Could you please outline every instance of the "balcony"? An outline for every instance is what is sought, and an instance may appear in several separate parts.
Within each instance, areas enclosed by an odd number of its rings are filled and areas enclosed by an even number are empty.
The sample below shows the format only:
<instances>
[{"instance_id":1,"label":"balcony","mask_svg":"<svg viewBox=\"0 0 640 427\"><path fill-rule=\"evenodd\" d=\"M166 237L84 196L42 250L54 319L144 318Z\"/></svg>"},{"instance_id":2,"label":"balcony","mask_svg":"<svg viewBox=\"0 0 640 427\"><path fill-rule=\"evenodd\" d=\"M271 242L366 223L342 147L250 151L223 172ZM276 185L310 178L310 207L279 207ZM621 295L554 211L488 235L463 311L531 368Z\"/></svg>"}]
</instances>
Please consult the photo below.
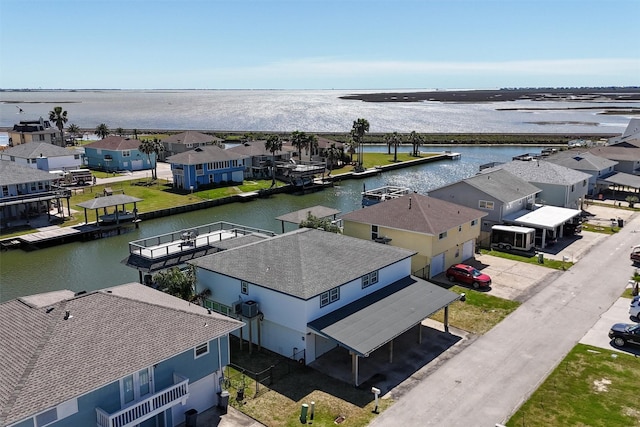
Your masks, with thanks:
<instances>
[{"instance_id":1,"label":"balcony","mask_svg":"<svg viewBox=\"0 0 640 427\"><path fill-rule=\"evenodd\" d=\"M180 403L184 406L189 396L189 379L174 373L174 385L158 392L140 401L133 403L125 408L110 414L100 408L96 408L97 416L97 427L125 427L134 426L141 423L166 410Z\"/></svg>"}]
</instances>

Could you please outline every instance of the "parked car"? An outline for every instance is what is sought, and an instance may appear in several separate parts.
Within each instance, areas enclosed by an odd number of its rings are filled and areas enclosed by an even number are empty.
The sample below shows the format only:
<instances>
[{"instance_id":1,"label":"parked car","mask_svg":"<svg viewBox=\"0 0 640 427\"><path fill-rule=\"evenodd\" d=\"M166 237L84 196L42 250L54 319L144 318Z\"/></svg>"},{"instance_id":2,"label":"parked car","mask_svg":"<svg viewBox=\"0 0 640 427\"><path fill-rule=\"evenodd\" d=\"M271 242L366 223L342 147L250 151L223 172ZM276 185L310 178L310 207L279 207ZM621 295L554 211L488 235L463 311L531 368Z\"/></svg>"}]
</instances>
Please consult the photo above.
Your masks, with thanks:
<instances>
[{"instance_id":1,"label":"parked car","mask_svg":"<svg viewBox=\"0 0 640 427\"><path fill-rule=\"evenodd\" d=\"M472 286L475 290L481 287L490 287L491 283L491 279L489 275L482 273L472 266L464 264L455 264L447 269L446 274L447 279L452 282L457 282Z\"/></svg>"},{"instance_id":2,"label":"parked car","mask_svg":"<svg viewBox=\"0 0 640 427\"><path fill-rule=\"evenodd\" d=\"M631 317L638 319L640 318L640 296L635 296L632 300L630 306L629 313Z\"/></svg>"},{"instance_id":3,"label":"parked car","mask_svg":"<svg viewBox=\"0 0 640 427\"><path fill-rule=\"evenodd\" d=\"M617 323L612 326L608 334L610 339L612 339L614 344L621 347L629 343L636 344L640 345L640 323L635 324Z\"/></svg>"}]
</instances>

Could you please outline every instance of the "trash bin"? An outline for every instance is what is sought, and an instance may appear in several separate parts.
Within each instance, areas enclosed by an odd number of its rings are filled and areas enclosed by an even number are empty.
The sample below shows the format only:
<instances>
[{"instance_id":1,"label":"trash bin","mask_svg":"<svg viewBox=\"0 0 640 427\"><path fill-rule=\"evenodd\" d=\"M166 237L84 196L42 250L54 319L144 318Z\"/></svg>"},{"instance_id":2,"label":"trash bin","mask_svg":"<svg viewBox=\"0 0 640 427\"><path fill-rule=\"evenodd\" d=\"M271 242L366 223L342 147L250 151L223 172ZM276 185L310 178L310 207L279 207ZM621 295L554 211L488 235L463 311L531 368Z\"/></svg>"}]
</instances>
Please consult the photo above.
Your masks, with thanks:
<instances>
[{"instance_id":1,"label":"trash bin","mask_svg":"<svg viewBox=\"0 0 640 427\"><path fill-rule=\"evenodd\" d=\"M623 228L624 224L624 220L620 218L617 219L618 226L619 228Z\"/></svg>"},{"instance_id":2,"label":"trash bin","mask_svg":"<svg viewBox=\"0 0 640 427\"><path fill-rule=\"evenodd\" d=\"M543 253L539 253L538 256L538 263L543 264L544 264L544 255Z\"/></svg>"},{"instance_id":3,"label":"trash bin","mask_svg":"<svg viewBox=\"0 0 640 427\"><path fill-rule=\"evenodd\" d=\"M190 409L184 413L185 415L185 427L196 427L198 410L194 409Z\"/></svg>"},{"instance_id":4,"label":"trash bin","mask_svg":"<svg viewBox=\"0 0 640 427\"><path fill-rule=\"evenodd\" d=\"M221 414L226 414L227 412L229 400L229 392L226 390L222 390L222 391L218 393L218 406L220 410Z\"/></svg>"}]
</instances>

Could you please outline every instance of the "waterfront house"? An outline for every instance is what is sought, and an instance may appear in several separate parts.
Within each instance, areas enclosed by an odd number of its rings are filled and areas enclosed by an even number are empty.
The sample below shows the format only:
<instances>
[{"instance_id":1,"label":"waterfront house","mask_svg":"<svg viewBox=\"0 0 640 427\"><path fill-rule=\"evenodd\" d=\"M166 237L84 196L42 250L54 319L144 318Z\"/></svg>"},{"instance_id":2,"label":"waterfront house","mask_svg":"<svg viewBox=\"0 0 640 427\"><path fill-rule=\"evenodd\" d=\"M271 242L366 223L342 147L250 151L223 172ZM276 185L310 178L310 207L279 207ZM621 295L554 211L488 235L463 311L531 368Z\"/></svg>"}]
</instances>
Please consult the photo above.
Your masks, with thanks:
<instances>
[{"instance_id":1,"label":"waterfront house","mask_svg":"<svg viewBox=\"0 0 640 427\"><path fill-rule=\"evenodd\" d=\"M21 121L17 124L14 124L13 128L8 131L8 146L15 146L31 142L42 142L62 146L64 145L64 141L61 141L60 136L60 131L56 128L51 126L50 122L40 117L39 120Z\"/></svg>"},{"instance_id":2,"label":"waterfront house","mask_svg":"<svg viewBox=\"0 0 640 427\"><path fill-rule=\"evenodd\" d=\"M95 426L102 427L147 426L175 426L185 421L185 411L203 411L217 404L224 367L229 363L229 334L241 326L240 322L140 284L127 284L89 293L64 290L23 297L0 304L0 425L14 427L57 426Z\"/></svg>"},{"instance_id":3,"label":"waterfront house","mask_svg":"<svg viewBox=\"0 0 640 427\"><path fill-rule=\"evenodd\" d=\"M566 150L557 153L547 158L548 162L589 174L587 195L594 198L599 192L603 180L615 173L615 166L619 163L603 157L597 156L587 151Z\"/></svg>"},{"instance_id":4,"label":"waterfront house","mask_svg":"<svg viewBox=\"0 0 640 427\"><path fill-rule=\"evenodd\" d=\"M66 197L68 210L70 192L53 187L54 174L4 160L0 160L0 226L9 228L29 221L29 219L45 213L49 216L54 199L59 208L63 207L60 200Z\"/></svg>"},{"instance_id":5,"label":"waterfront house","mask_svg":"<svg viewBox=\"0 0 640 427\"><path fill-rule=\"evenodd\" d=\"M151 169L155 163L155 153L151 153L151 162L148 155L139 150L140 140L117 136L110 136L105 138L91 143L85 146L85 153L87 161L87 166L92 169L104 170L108 172L125 171L135 171Z\"/></svg>"},{"instance_id":6,"label":"waterfront house","mask_svg":"<svg viewBox=\"0 0 640 427\"><path fill-rule=\"evenodd\" d=\"M505 170L499 169L481 174L429 191L428 196L487 212L487 216L482 219L481 230L481 239L487 238L493 225L502 224L504 216L525 209L532 209L537 195L541 189L516 176Z\"/></svg>"},{"instance_id":7,"label":"waterfront house","mask_svg":"<svg viewBox=\"0 0 640 427\"><path fill-rule=\"evenodd\" d=\"M344 234L351 236L408 249L417 252L412 258L411 267L412 274L426 279L441 273L450 265L461 262L472 257L475 251L476 240L480 235L480 221L487 213L476 209L427 196L415 193L384 201L355 211L342 216Z\"/></svg>"},{"instance_id":8,"label":"waterfront house","mask_svg":"<svg viewBox=\"0 0 640 427\"><path fill-rule=\"evenodd\" d=\"M50 143L36 142L28 142L23 144L17 145L0 152L0 160L6 160L14 162L17 164L49 172L58 170L63 171L69 169L76 169L82 167L84 154L74 149L69 149L57 146Z\"/></svg>"},{"instance_id":9,"label":"waterfront house","mask_svg":"<svg viewBox=\"0 0 640 427\"><path fill-rule=\"evenodd\" d=\"M245 142L234 147L228 148L227 151L247 157L245 173L245 178L260 179L266 179L271 177L271 165L275 153L275 163L288 162L292 154L292 150L287 150L277 151L273 154L266 149L264 140L255 141Z\"/></svg>"},{"instance_id":10,"label":"waterfront house","mask_svg":"<svg viewBox=\"0 0 640 427\"><path fill-rule=\"evenodd\" d=\"M247 156L235 153L213 145L199 147L167 158L167 162L171 165L174 187L185 190L193 190L202 187L231 183L241 184L244 179L244 173L246 166Z\"/></svg>"},{"instance_id":11,"label":"waterfront house","mask_svg":"<svg viewBox=\"0 0 640 427\"><path fill-rule=\"evenodd\" d=\"M224 140L215 136L195 131L186 131L163 138L161 142L164 148L164 151L160 153L160 160L162 161L171 156L203 146L210 145L222 145Z\"/></svg>"},{"instance_id":12,"label":"waterfront house","mask_svg":"<svg viewBox=\"0 0 640 427\"><path fill-rule=\"evenodd\" d=\"M541 190L536 196L536 203L572 209L580 209L588 191L589 174L544 160L516 160L491 168L481 171L485 173L497 168L502 169L528 182Z\"/></svg>"},{"instance_id":13,"label":"waterfront house","mask_svg":"<svg viewBox=\"0 0 640 427\"><path fill-rule=\"evenodd\" d=\"M445 320L448 305L459 299L459 295L411 275L411 261L414 251L314 229L302 228L294 231L201 257L190 262L197 267L197 291L210 290L212 295L203 303L206 307L236 316L247 324L240 331L240 337L255 346L264 347L272 351L303 363L310 363L338 346L348 349L352 359L354 384L359 384L357 367L360 359L366 356L382 347L438 310L445 308Z\"/></svg>"}]
</instances>

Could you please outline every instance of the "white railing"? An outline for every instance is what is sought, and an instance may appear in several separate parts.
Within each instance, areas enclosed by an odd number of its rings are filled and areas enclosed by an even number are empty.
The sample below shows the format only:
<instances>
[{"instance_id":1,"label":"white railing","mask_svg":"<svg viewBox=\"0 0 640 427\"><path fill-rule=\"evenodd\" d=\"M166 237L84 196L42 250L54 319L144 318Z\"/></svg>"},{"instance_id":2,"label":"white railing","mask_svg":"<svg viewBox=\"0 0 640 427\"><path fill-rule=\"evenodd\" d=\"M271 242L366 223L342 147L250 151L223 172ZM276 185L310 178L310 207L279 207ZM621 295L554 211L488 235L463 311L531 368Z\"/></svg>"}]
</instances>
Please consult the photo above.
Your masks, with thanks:
<instances>
[{"instance_id":1,"label":"white railing","mask_svg":"<svg viewBox=\"0 0 640 427\"><path fill-rule=\"evenodd\" d=\"M97 416L97 427L127 427L137 425L154 416L179 403L186 404L186 401L189 396L189 380L177 374L174 374L174 385L116 412L110 414L100 408L96 408Z\"/></svg>"}]
</instances>

